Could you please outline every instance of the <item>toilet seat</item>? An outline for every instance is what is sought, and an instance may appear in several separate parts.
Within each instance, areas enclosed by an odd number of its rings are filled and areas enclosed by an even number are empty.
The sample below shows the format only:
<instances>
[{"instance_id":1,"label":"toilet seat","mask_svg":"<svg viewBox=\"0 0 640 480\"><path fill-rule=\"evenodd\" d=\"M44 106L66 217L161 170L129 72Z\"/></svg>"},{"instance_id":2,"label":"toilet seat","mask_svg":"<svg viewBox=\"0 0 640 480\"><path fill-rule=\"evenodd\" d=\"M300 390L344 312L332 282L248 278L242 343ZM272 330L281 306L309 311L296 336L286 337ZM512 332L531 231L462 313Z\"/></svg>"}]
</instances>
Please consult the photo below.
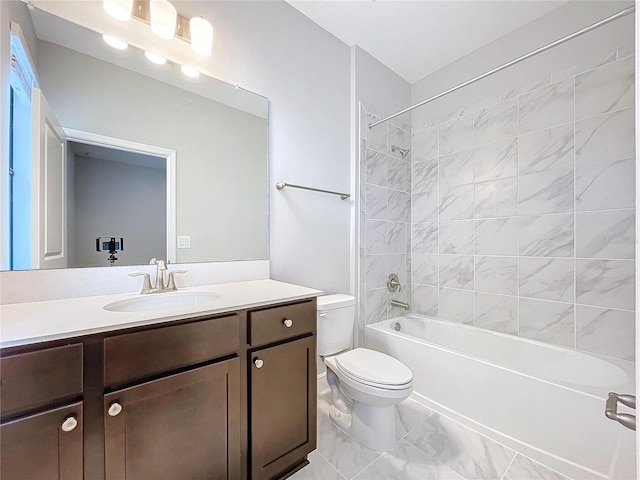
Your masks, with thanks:
<instances>
[{"instance_id":1,"label":"toilet seat","mask_svg":"<svg viewBox=\"0 0 640 480\"><path fill-rule=\"evenodd\" d=\"M412 373L410 369L401 362L390 356L380 352L364 348L357 348L335 356L335 363L339 371L346 377L358 383L370 386L376 388L392 390L402 390L412 385Z\"/></svg>"}]
</instances>

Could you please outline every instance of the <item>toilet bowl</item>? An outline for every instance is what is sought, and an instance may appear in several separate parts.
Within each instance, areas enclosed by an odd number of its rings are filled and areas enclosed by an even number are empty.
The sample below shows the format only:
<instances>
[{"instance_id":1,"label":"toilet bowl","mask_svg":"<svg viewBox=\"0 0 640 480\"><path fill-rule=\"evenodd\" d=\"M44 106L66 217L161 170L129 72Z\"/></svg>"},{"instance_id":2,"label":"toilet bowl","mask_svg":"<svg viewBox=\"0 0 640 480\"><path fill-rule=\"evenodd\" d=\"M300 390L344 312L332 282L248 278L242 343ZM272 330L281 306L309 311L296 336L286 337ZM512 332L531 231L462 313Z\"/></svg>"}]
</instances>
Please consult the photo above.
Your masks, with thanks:
<instances>
[{"instance_id":1,"label":"toilet bowl","mask_svg":"<svg viewBox=\"0 0 640 480\"><path fill-rule=\"evenodd\" d=\"M349 350L355 316L355 298L347 295L328 295L318 298L318 352L327 368L327 380L332 392L330 417L333 422L363 445L374 450L383 451L392 448L396 441L395 414L395 405L408 397L413 391L413 378L411 370L397 359L377 351L361 348Z\"/></svg>"}]
</instances>

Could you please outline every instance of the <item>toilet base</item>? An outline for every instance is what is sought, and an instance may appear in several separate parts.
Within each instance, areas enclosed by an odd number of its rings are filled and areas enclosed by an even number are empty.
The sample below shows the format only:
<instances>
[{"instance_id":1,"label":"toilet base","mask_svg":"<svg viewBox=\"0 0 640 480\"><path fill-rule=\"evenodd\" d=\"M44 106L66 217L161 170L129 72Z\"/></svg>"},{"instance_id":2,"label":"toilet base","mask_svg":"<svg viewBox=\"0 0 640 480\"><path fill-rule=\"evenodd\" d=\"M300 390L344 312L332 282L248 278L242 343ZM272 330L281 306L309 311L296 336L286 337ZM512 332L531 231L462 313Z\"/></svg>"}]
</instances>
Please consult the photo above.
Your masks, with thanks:
<instances>
[{"instance_id":1,"label":"toilet base","mask_svg":"<svg viewBox=\"0 0 640 480\"><path fill-rule=\"evenodd\" d=\"M367 448L378 451L384 451L392 449L396 443L395 412L395 405L380 407L374 407L363 404L359 402L354 402L352 414L351 435Z\"/></svg>"},{"instance_id":2,"label":"toilet base","mask_svg":"<svg viewBox=\"0 0 640 480\"><path fill-rule=\"evenodd\" d=\"M392 449L396 442L395 413L395 405L380 407L372 407L356 401L353 403L350 414L342 412L332 405L329 411L329 416L333 423L351 436L362 445L372 450L379 451L386 451Z\"/></svg>"}]
</instances>

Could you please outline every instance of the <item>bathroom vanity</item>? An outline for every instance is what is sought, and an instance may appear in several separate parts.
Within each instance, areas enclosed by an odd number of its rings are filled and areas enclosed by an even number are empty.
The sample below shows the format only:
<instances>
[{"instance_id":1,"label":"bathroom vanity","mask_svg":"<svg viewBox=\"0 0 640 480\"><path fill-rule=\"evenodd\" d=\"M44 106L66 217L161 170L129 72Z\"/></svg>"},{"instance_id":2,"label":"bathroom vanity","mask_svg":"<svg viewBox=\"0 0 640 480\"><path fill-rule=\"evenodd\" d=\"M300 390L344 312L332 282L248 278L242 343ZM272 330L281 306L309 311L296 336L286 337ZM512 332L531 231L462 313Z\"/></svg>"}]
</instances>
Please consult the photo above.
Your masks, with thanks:
<instances>
[{"instance_id":1,"label":"bathroom vanity","mask_svg":"<svg viewBox=\"0 0 640 480\"><path fill-rule=\"evenodd\" d=\"M207 304L176 308L165 311L110 312L102 308L112 300L120 301L140 296L118 295L1 306L2 320L0 371L2 378L0 476L5 480L53 478L78 480L85 479L262 479L285 478L308 463L305 456L316 447L316 296L320 291L267 280L186 289L217 292L221 298ZM18 337L19 323L25 333Z\"/></svg>"}]
</instances>

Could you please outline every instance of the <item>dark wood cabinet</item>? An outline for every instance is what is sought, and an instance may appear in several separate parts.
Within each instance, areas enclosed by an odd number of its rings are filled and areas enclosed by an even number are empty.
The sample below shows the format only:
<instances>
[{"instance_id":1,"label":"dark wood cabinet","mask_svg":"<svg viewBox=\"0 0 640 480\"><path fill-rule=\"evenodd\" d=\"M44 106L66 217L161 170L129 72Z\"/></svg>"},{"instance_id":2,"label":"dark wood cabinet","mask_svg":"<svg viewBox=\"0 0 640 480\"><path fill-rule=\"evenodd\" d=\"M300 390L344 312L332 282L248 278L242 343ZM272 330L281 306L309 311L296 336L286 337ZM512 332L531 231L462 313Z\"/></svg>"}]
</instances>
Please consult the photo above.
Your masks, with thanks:
<instances>
[{"instance_id":1,"label":"dark wood cabinet","mask_svg":"<svg viewBox=\"0 0 640 480\"><path fill-rule=\"evenodd\" d=\"M316 300L307 298L290 302L124 329L35 345L6 348L0 351L0 478L4 480L244 480L283 479L308 463L306 457L316 446Z\"/></svg>"},{"instance_id":2,"label":"dark wood cabinet","mask_svg":"<svg viewBox=\"0 0 640 480\"><path fill-rule=\"evenodd\" d=\"M83 438L82 401L67 406L56 408L3 423L0 427L0 479L5 480L83 480Z\"/></svg>"},{"instance_id":3,"label":"dark wood cabinet","mask_svg":"<svg viewBox=\"0 0 640 480\"><path fill-rule=\"evenodd\" d=\"M255 480L279 478L305 465L307 454L316 448L316 395L315 336L308 336L303 338L250 352L249 372L250 396L249 402L251 463L251 478Z\"/></svg>"},{"instance_id":4,"label":"dark wood cabinet","mask_svg":"<svg viewBox=\"0 0 640 480\"><path fill-rule=\"evenodd\" d=\"M200 480L234 480L240 477L240 360L235 358L107 394L104 398L105 424L105 460L107 480L142 480L146 479L163 480L187 479Z\"/></svg>"},{"instance_id":5,"label":"dark wood cabinet","mask_svg":"<svg viewBox=\"0 0 640 480\"><path fill-rule=\"evenodd\" d=\"M0 368L2 388L0 395L0 413L3 419L24 412L45 408L53 404L68 403L75 397L81 394L83 390L82 380L83 372L83 346L79 343L4 356L0 360Z\"/></svg>"}]
</instances>

